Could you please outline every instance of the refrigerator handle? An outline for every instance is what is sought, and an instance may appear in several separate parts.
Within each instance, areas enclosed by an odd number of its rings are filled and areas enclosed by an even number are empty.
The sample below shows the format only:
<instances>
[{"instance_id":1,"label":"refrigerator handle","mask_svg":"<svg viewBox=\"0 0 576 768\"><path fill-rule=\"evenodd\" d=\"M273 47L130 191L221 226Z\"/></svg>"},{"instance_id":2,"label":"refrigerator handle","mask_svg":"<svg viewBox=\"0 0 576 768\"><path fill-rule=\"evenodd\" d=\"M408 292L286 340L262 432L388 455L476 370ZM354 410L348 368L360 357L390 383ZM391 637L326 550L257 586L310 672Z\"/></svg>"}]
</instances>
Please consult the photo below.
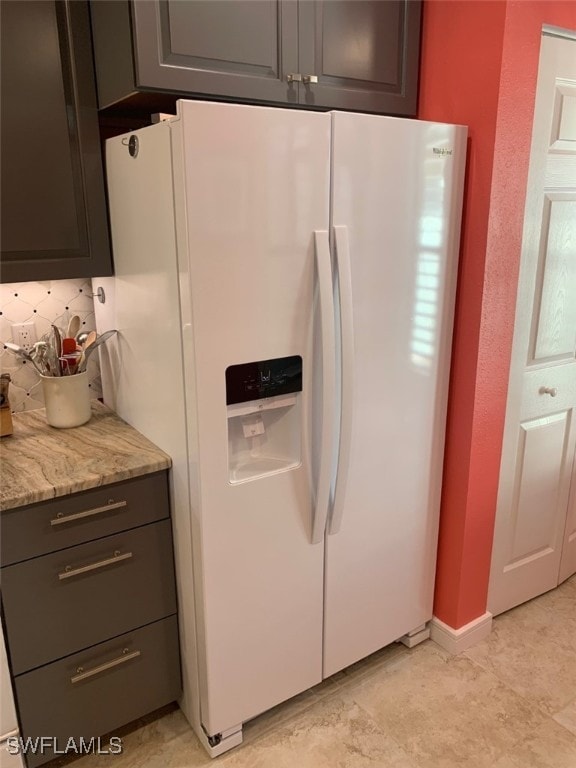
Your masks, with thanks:
<instances>
[{"instance_id":1,"label":"refrigerator handle","mask_svg":"<svg viewBox=\"0 0 576 768\"><path fill-rule=\"evenodd\" d=\"M354 346L352 288L348 231L347 226L334 226L336 261L339 288L341 335L341 400L340 431L336 478L331 520L329 526L329 534L337 534L342 523L351 449L353 414L354 366Z\"/></svg>"},{"instance_id":2,"label":"refrigerator handle","mask_svg":"<svg viewBox=\"0 0 576 768\"><path fill-rule=\"evenodd\" d=\"M322 379L323 383L322 404L322 418L319 471L311 539L313 544L321 542L324 537L330 499L332 449L334 436L333 417L335 405L335 339L332 270L328 230L314 231L316 268L317 272L320 310L322 356Z\"/></svg>"}]
</instances>

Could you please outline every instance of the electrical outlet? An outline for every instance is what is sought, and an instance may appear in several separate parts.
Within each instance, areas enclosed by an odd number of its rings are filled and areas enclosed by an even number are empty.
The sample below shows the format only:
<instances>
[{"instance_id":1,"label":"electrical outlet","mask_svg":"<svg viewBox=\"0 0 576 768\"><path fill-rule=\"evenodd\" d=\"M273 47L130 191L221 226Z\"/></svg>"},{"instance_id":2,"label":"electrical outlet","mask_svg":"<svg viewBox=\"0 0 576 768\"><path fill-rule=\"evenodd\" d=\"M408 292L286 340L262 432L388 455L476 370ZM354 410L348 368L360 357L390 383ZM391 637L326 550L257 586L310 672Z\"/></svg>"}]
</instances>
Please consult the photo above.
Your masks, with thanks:
<instances>
[{"instance_id":1,"label":"electrical outlet","mask_svg":"<svg viewBox=\"0 0 576 768\"><path fill-rule=\"evenodd\" d=\"M12 324L12 334L13 342L21 347L26 351L30 351L35 343L37 342L37 335L35 325L32 321L27 323L17 324Z\"/></svg>"}]
</instances>

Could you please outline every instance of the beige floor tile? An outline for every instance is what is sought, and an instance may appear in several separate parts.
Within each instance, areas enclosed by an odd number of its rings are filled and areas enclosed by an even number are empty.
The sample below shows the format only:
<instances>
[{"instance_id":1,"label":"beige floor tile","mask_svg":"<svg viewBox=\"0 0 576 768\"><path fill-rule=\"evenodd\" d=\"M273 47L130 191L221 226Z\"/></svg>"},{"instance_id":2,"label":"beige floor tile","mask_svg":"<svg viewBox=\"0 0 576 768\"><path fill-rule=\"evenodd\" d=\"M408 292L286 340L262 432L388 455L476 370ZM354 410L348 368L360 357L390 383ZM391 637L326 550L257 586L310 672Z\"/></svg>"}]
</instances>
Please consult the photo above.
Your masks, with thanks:
<instances>
[{"instance_id":1,"label":"beige floor tile","mask_svg":"<svg viewBox=\"0 0 576 768\"><path fill-rule=\"evenodd\" d=\"M575 700L565 708L553 716L554 720L575 735L576 735L576 700Z\"/></svg>"},{"instance_id":2,"label":"beige floor tile","mask_svg":"<svg viewBox=\"0 0 576 768\"><path fill-rule=\"evenodd\" d=\"M261 715L244 724L243 733L243 739L245 743L257 738L271 729L275 728L318 703L324 698L334 693L337 687L337 675L267 711Z\"/></svg>"},{"instance_id":3,"label":"beige floor tile","mask_svg":"<svg viewBox=\"0 0 576 768\"><path fill-rule=\"evenodd\" d=\"M73 762L73 768L285 768L517 768L576 768L576 577L554 591L495 619L493 634L461 656L451 657L430 641L410 651L400 644L390 646L244 725L244 745L214 760L207 756L180 711L173 711L140 727L121 731L125 751L119 756L90 756Z\"/></svg>"},{"instance_id":4,"label":"beige floor tile","mask_svg":"<svg viewBox=\"0 0 576 768\"><path fill-rule=\"evenodd\" d=\"M402 748L364 711L353 702L346 702L336 694L321 701L313 708L299 715L288 723L226 756L221 762L222 768L418 768Z\"/></svg>"},{"instance_id":5,"label":"beige floor tile","mask_svg":"<svg viewBox=\"0 0 576 768\"><path fill-rule=\"evenodd\" d=\"M576 688L576 617L573 621L565 616L566 611L555 611L550 608L552 600L548 599L548 607L542 607L543 597L496 617L490 635L478 644L466 651L464 655L491 672L525 698L535 703L546 713L553 714L562 709L573 699Z\"/></svg>"},{"instance_id":6,"label":"beige floor tile","mask_svg":"<svg viewBox=\"0 0 576 768\"><path fill-rule=\"evenodd\" d=\"M576 736L551 720L547 720L523 741L515 747L509 756L517 768L574 768L576 764Z\"/></svg>"},{"instance_id":7,"label":"beige floor tile","mask_svg":"<svg viewBox=\"0 0 576 768\"><path fill-rule=\"evenodd\" d=\"M499 759L494 763L493 768L520 768L517 762L513 760L510 756L506 755ZM528 766L522 766L522 768L531 768Z\"/></svg>"},{"instance_id":8,"label":"beige floor tile","mask_svg":"<svg viewBox=\"0 0 576 768\"><path fill-rule=\"evenodd\" d=\"M343 670L331 678L337 686L348 686L379 673L387 666L396 662L402 657L409 655L410 651L406 646L400 643L392 643L384 648L359 661Z\"/></svg>"},{"instance_id":9,"label":"beige floor tile","mask_svg":"<svg viewBox=\"0 0 576 768\"><path fill-rule=\"evenodd\" d=\"M113 756L99 755L88 756L73 763L73 768L176 768L180 766L188 768L206 768L211 765L216 768L213 761L206 753L179 709L127 734L122 734L123 746L122 754Z\"/></svg>"},{"instance_id":10,"label":"beige floor tile","mask_svg":"<svg viewBox=\"0 0 576 768\"><path fill-rule=\"evenodd\" d=\"M477 768L491 768L499 758L543 721L543 713L508 688L493 675L463 656L450 656L433 643L428 642L384 668L381 675L371 677L350 690L342 689L342 696L361 705L422 768L453 768L457 766L473 766Z\"/></svg>"},{"instance_id":11,"label":"beige floor tile","mask_svg":"<svg viewBox=\"0 0 576 768\"><path fill-rule=\"evenodd\" d=\"M337 673L313 688L285 702L255 718L244 725L244 742L248 742L274 728L319 702L325 697L334 693L337 688L355 683L376 673L381 668L408 651L405 645L394 643L385 648Z\"/></svg>"},{"instance_id":12,"label":"beige floor tile","mask_svg":"<svg viewBox=\"0 0 576 768\"><path fill-rule=\"evenodd\" d=\"M576 578L572 577L557 588L550 591L540 597L533 603L539 607L554 612L555 623L560 616L562 620L562 627L565 627L567 634L571 634L571 639L576 642L573 632L576 627Z\"/></svg>"}]
</instances>

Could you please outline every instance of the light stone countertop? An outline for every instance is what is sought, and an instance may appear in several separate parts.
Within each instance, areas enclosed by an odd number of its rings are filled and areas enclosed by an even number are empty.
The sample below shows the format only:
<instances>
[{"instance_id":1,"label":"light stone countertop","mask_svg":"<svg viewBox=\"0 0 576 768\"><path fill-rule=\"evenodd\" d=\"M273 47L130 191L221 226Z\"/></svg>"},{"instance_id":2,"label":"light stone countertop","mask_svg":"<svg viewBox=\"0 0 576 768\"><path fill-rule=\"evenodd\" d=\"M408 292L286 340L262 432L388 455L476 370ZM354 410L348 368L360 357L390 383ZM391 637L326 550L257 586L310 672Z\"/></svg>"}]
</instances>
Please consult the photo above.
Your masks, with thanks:
<instances>
[{"instance_id":1,"label":"light stone countertop","mask_svg":"<svg viewBox=\"0 0 576 768\"><path fill-rule=\"evenodd\" d=\"M0 511L14 508L117 482L169 468L171 464L170 457L124 421L109 408L93 399L91 420L83 426L67 429L54 428L47 425L44 408L13 414L14 434L0 439Z\"/></svg>"}]
</instances>

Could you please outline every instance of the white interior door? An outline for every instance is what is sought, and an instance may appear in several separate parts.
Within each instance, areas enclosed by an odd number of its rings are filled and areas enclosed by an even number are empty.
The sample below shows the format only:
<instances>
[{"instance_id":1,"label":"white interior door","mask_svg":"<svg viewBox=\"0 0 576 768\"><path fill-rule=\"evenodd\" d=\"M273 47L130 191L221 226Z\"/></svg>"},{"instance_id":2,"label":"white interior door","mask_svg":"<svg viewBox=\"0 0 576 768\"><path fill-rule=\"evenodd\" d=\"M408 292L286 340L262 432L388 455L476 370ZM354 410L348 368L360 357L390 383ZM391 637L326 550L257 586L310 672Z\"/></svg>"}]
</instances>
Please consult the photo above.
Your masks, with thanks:
<instances>
[{"instance_id":1,"label":"white interior door","mask_svg":"<svg viewBox=\"0 0 576 768\"><path fill-rule=\"evenodd\" d=\"M576 570L576 519L574 495L568 515L570 488L573 483L576 434L576 216L576 40L543 34L541 49L525 215L522 254L503 449L488 608L497 614L552 588Z\"/></svg>"}]
</instances>

